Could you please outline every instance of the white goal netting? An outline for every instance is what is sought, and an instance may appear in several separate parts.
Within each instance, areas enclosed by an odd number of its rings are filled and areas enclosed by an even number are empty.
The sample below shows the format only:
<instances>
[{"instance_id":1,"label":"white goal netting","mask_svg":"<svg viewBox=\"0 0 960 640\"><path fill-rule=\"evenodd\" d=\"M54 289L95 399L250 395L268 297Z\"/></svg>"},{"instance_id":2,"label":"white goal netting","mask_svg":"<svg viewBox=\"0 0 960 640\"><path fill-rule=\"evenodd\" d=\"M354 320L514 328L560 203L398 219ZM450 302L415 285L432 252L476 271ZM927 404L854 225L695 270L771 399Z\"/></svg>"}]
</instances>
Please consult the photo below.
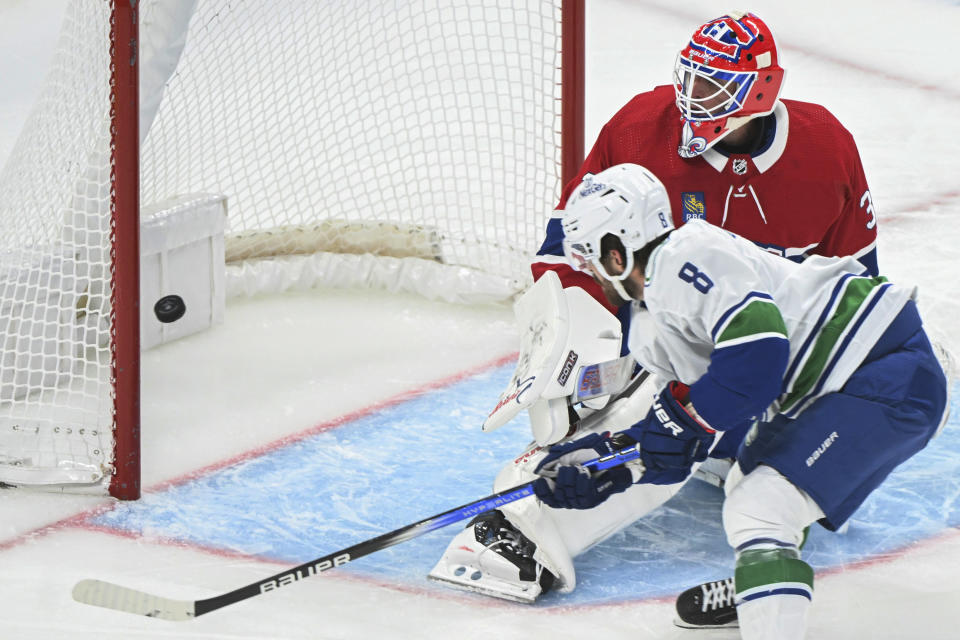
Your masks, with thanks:
<instances>
[{"instance_id":1,"label":"white goal netting","mask_svg":"<svg viewBox=\"0 0 960 640\"><path fill-rule=\"evenodd\" d=\"M560 189L561 0L336 0L328 2L270 2L266 0L151 0L140 3L141 133L141 208L186 194L223 194L227 201L227 295L252 294L292 287L369 285L408 290L447 300L488 300L511 297L529 282L528 265ZM111 3L104 0L75 0L69 5L46 86L0 177L0 482L15 484L100 484L111 475L114 392L111 380L111 274L124 266L111 262L110 40Z\"/></svg>"}]
</instances>

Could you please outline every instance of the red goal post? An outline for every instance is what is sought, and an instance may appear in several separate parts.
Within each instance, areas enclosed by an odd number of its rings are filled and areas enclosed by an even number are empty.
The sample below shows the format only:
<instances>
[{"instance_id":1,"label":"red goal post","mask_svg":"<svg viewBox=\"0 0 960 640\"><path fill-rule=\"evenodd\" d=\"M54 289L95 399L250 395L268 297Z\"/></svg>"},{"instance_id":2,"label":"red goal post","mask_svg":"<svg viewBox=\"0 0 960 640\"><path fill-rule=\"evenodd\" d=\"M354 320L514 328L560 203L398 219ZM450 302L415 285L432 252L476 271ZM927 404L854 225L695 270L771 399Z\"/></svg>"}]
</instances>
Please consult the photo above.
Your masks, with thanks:
<instances>
[{"instance_id":1,"label":"red goal post","mask_svg":"<svg viewBox=\"0 0 960 640\"><path fill-rule=\"evenodd\" d=\"M0 483L108 493L135 500L140 493L139 410L141 307L153 307L139 289L140 231L156 211L191 198L212 195L225 201L224 271L227 297L309 286L354 286L361 281L453 301L508 299L529 284L529 264L564 182L575 176L583 156L584 0L346 0L330 3L205 0L71 0L45 87L0 177Z\"/></svg>"}]
</instances>

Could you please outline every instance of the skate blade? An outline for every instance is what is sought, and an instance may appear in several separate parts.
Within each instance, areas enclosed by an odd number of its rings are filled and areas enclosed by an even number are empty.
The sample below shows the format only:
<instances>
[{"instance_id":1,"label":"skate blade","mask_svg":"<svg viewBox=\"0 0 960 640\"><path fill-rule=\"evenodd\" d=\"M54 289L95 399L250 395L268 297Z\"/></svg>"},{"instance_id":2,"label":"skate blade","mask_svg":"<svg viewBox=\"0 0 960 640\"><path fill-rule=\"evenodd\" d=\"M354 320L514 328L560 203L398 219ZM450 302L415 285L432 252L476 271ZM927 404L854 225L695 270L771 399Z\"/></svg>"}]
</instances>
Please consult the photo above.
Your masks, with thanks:
<instances>
[{"instance_id":1,"label":"skate blade","mask_svg":"<svg viewBox=\"0 0 960 640\"><path fill-rule=\"evenodd\" d=\"M673 624L678 627L688 629L712 629L735 628L739 627L738 621L734 620L728 623L716 625L698 625L689 623L684 621L678 617L674 617Z\"/></svg>"},{"instance_id":2,"label":"skate blade","mask_svg":"<svg viewBox=\"0 0 960 640\"><path fill-rule=\"evenodd\" d=\"M504 583L497 589L487 588L468 578L459 580L456 576L445 576L433 574L428 574L428 579L457 589L523 604L533 604L539 594L539 590L532 588L521 588Z\"/></svg>"}]
</instances>

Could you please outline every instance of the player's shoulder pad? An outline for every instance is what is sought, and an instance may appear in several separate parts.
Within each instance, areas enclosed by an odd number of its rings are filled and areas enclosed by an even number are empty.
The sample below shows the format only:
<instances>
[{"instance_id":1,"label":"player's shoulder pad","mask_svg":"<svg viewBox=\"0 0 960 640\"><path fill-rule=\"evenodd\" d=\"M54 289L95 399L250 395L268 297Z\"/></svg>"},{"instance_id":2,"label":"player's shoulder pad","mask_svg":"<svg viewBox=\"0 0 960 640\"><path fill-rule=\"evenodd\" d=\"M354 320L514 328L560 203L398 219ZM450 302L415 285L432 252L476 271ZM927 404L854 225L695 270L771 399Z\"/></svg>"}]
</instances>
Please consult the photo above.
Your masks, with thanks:
<instances>
[{"instance_id":1,"label":"player's shoulder pad","mask_svg":"<svg viewBox=\"0 0 960 640\"><path fill-rule=\"evenodd\" d=\"M649 286L657 281L658 277L665 269L669 271L675 263L681 263L686 260L685 256L701 253L699 248L706 242L705 238L712 237L714 232L728 233L702 220L691 220L673 231L651 252L644 270L645 286Z\"/></svg>"},{"instance_id":2,"label":"player's shoulder pad","mask_svg":"<svg viewBox=\"0 0 960 640\"><path fill-rule=\"evenodd\" d=\"M726 271L731 264L730 259L737 261L744 248L740 244L751 244L739 236L701 220L692 220L670 233L672 234L652 251L644 271L644 299L649 303L670 295L675 289L673 279L683 272L687 272L692 279L700 269L707 268L715 272ZM658 282L666 282L658 287Z\"/></svg>"}]
</instances>

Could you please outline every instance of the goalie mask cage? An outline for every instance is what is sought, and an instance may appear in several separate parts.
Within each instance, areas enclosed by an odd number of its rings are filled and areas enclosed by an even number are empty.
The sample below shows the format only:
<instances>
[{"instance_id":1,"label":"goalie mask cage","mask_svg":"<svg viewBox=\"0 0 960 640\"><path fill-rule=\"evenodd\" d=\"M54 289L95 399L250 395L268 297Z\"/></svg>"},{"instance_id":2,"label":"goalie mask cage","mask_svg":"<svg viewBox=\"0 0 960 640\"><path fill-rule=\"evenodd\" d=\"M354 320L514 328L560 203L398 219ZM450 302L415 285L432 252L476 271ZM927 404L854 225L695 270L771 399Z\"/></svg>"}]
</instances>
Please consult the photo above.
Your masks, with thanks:
<instances>
[{"instance_id":1,"label":"goalie mask cage","mask_svg":"<svg viewBox=\"0 0 960 640\"><path fill-rule=\"evenodd\" d=\"M142 214L161 202L201 193L226 196L226 287L228 296L316 285L351 286L364 281L450 300L508 298L529 284L529 264L564 181L574 177L583 155L583 0L336 0L332 2L274 2L261 0L71 0L43 90L0 176L0 483L108 493L127 500L139 497L139 231Z\"/></svg>"}]
</instances>

